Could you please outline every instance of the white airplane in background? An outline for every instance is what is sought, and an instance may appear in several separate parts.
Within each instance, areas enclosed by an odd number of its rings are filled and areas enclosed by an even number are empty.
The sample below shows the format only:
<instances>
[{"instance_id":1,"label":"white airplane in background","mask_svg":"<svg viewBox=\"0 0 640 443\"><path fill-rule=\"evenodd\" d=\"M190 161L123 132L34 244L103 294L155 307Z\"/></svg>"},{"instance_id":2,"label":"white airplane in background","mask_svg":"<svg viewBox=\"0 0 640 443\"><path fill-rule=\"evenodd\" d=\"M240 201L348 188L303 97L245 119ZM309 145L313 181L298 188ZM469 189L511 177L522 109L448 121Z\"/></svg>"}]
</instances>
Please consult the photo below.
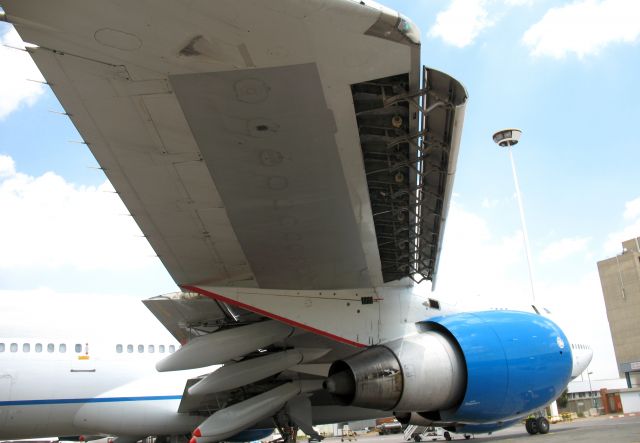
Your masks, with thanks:
<instances>
[{"instance_id":1,"label":"white airplane in background","mask_svg":"<svg viewBox=\"0 0 640 443\"><path fill-rule=\"evenodd\" d=\"M184 377L176 373L156 373L154 364L160 358L175 350L176 344L109 343L92 341L10 338L1 337L0 342L0 440L40 437L66 437L103 434L108 435L136 436L133 442L144 436L156 433L160 435L181 433L185 427L197 422L192 417L175 415L184 386ZM101 416L103 406L114 413ZM150 428L158 431L149 433Z\"/></svg>"},{"instance_id":2,"label":"white airplane in background","mask_svg":"<svg viewBox=\"0 0 640 443\"><path fill-rule=\"evenodd\" d=\"M463 433L490 432L510 425L554 400L587 360L552 320L534 313L510 311L451 312L438 300L414 295L414 283L435 279L452 192L467 97L466 89L453 77L420 64L420 32L410 19L370 0L166 0L131 2L112 0L1 0L6 16L26 42L36 45L27 49L122 200L182 292L145 301L148 307L183 346L156 363L158 372L114 384L110 390L47 396L13 389L25 378L2 375L12 395L3 409L4 429L26 412L49 407L49 418L65 409L70 422L88 432L135 438L146 435L192 433L194 443L208 443L232 438L242 432L277 425L286 441L292 441L297 427L313 436L312 424L395 415L407 423L440 426ZM47 378L46 368L30 365L32 388ZM547 420L527 420L528 432L548 432ZM102 372L76 373L68 365L67 379L101 377ZM173 378L183 378L181 398L154 398L179 395ZM219 363L225 366L212 372L206 368ZM29 398L14 397L17 392L31 393Z\"/></svg>"}]
</instances>

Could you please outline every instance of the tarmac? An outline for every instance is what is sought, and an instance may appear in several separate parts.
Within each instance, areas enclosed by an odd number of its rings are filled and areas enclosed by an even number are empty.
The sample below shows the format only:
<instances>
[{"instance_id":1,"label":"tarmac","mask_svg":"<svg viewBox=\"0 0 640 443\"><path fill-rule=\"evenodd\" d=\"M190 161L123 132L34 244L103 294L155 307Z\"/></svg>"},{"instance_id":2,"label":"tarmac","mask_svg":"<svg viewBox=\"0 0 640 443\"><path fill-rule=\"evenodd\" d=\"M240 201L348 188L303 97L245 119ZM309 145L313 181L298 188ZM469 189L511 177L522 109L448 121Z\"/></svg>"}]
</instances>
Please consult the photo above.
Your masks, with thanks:
<instances>
[{"instance_id":1,"label":"tarmac","mask_svg":"<svg viewBox=\"0 0 640 443\"><path fill-rule=\"evenodd\" d=\"M549 433L544 435L529 435L523 425L515 425L510 428L496 432L491 435L483 434L474 435L469 441L510 443L512 442L547 443L570 442L593 443L597 442L618 443L640 443L640 414L623 416L611 415L579 419L569 422L564 422L551 425ZM378 436L358 435L357 443L405 443L402 433L384 436ZM453 440L465 440L463 434L451 434ZM329 443L333 441L339 442L339 438L328 438L323 441ZM434 440L428 439L423 440L424 443L431 441L444 441L443 437Z\"/></svg>"}]
</instances>

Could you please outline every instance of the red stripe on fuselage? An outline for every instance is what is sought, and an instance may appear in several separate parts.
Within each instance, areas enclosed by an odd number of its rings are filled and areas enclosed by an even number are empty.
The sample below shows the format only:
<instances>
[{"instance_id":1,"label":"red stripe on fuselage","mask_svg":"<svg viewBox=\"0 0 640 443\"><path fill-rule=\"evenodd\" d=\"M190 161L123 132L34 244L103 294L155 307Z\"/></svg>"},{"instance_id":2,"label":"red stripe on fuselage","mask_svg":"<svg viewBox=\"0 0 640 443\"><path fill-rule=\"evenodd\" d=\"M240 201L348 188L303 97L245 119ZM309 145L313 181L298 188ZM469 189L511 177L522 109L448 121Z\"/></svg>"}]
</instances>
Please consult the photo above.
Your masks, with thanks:
<instances>
[{"instance_id":1,"label":"red stripe on fuselage","mask_svg":"<svg viewBox=\"0 0 640 443\"><path fill-rule=\"evenodd\" d=\"M200 294L247 310L273 319L292 326L303 329L316 334L321 335L336 341L357 347L364 347L367 345L350 340L310 326L295 321L261 309L206 290L195 286L186 285L181 287L186 290Z\"/></svg>"}]
</instances>

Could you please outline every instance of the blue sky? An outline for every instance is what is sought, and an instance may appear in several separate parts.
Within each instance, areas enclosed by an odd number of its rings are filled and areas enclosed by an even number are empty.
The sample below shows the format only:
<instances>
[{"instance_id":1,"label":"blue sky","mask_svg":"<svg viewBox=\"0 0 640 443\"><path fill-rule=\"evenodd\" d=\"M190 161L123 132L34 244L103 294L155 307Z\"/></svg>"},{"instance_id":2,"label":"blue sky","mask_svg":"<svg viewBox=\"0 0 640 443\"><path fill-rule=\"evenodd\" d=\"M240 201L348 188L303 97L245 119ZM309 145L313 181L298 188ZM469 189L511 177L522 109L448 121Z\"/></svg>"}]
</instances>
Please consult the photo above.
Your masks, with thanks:
<instances>
[{"instance_id":1,"label":"blue sky","mask_svg":"<svg viewBox=\"0 0 640 443\"><path fill-rule=\"evenodd\" d=\"M640 3L633 0L580 0L568 2L537 0L414 0L382 2L408 16L422 29L422 62L457 77L468 89L469 97L453 200L439 274L438 293L462 305L506 305L528 302L528 283L517 208L508 155L493 144L491 134L504 127L520 127L525 133L514 153L520 179L529 230L538 300L595 347L594 378L608 378L617 376L595 262L621 252L620 241L640 235L640 151L634 131L640 118ZM0 305L15 312L15 324L20 324L20 312L37 317L33 310L23 311L25 304L39 303L61 311L60 318L82 309L105 309L114 294L135 300L175 290L175 286L104 178L85 145L74 143L81 139L67 117L50 112L62 110L48 87L25 80L40 78L24 52L0 48L0 276ZM0 22L0 37L5 45L20 45L11 26ZM118 313L93 317L94 321L111 322ZM134 315L147 316L135 302Z\"/></svg>"}]
</instances>

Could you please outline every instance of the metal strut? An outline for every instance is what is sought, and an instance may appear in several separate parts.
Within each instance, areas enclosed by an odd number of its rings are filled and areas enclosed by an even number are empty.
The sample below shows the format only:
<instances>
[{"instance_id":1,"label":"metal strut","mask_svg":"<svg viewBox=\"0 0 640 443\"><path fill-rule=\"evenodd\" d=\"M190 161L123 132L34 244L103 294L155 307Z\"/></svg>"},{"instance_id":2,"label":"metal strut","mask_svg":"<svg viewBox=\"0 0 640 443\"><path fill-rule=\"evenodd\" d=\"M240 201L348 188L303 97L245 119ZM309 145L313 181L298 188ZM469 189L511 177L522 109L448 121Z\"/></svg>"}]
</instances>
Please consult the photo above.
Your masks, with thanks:
<instances>
[{"instance_id":1,"label":"metal strut","mask_svg":"<svg viewBox=\"0 0 640 443\"><path fill-rule=\"evenodd\" d=\"M385 100L384 105L386 107L392 106L400 102L405 101L409 102L416 106L421 112L425 116L439 107L443 106L448 107L453 107L452 103L442 100L436 101L427 107L423 106L425 102L424 97L427 95L435 95L430 92L428 88L424 87L417 91L398 95Z\"/></svg>"},{"instance_id":2,"label":"metal strut","mask_svg":"<svg viewBox=\"0 0 640 443\"><path fill-rule=\"evenodd\" d=\"M286 413L283 407L283 410L279 411L273 418L274 425L278 430L280 434L281 438L275 441L277 443L295 443L296 441L298 430L299 429L297 425L291 421L290 417Z\"/></svg>"},{"instance_id":3,"label":"metal strut","mask_svg":"<svg viewBox=\"0 0 640 443\"><path fill-rule=\"evenodd\" d=\"M352 91L376 233L384 282L410 277L417 283L432 278L435 267L442 221L450 151L450 131L432 131L431 120L437 121L437 128L447 127L447 120L451 120L457 101L454 88L435 87L431 84L428 69L424 68L421 89L410 91L408 74L395 76L352 85Z\"/></svg>"}]
</instances>

